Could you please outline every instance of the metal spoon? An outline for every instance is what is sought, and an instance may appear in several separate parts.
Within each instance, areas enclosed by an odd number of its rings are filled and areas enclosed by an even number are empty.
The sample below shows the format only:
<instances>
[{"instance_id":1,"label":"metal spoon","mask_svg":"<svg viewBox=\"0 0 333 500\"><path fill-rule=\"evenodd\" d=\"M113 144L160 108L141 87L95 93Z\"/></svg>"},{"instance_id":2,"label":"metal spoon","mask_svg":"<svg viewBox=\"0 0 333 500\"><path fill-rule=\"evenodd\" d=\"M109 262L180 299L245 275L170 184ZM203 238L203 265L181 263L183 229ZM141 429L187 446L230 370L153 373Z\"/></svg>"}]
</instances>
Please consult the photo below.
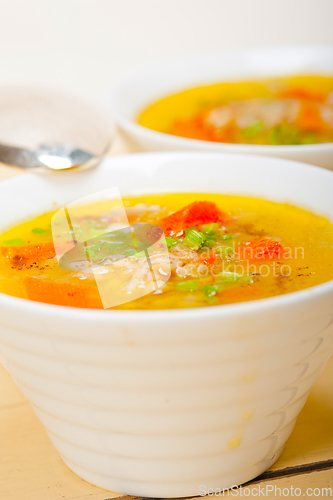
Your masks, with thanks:
<instances>
[{"instance_id":1,"label":"metal spoon","mask_svg":"<svg viewBox=\"0 0 333 500\"><path fill-rule=\"evenodd\" d=\"M27 87L1 87L0 92L0 161L4 163L28 170L36 169L40 171L53 170L66 170L74 168L89 168L96 166L109 149L111 144L112 128L105 116L95 109L73 97L58 91Z\"/></svg>"},{"instance_id":2,"label":"metal spoon","mask_svg":"<svg viewBox=\"0 0 333 500\"><path fill-rule=\"evenodd\" d=\"M60 144L48 145L44 145L37 151L32 151L22 148L0 144L0 161L8 165L12 165L24 169L37 169L66 170L81 167L88 168L96 165L100 158L79 149L76 149L69 145Z\"/></svg>"}]
</instances>

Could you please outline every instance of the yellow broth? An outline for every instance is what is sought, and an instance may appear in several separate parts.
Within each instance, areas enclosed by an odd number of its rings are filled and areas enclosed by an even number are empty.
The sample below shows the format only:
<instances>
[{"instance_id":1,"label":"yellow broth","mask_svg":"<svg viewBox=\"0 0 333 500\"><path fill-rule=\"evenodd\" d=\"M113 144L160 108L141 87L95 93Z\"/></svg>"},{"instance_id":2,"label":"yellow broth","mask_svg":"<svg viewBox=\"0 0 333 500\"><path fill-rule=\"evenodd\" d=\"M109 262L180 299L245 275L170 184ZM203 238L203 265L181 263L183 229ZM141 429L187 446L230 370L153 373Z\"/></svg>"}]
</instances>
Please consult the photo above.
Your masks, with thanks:
<instances>
[{"instance_id":1,"label":"yellow broth","mask_svg":"<svg viewBox=\"0 0 333 500\"><path fill-rule=\"evenodd\" d=\"M308 288L333 279L333 224L323 217L293 206L247 197L211 194L182 193L178 194L158 194L128 198L123 201L130 223L145 222L158 224L158 221L194 202L211 202L226 215L225 221L215 224L209 232L206 224L188 228L182 233L167 236L172 264L170 279L157 291L117 306L116 309L168 309L210 306L267 298ZM95 280L80 271L70 271L60 267L54 253L52 240L51 223L53 213L48 213L13 227L0 236L0 292L27 299L76 307L103 308ZM250 249L257 241L273 242L284 250L278 254L266 255L241 254L241 249ZM129 266L134 269L139 260L134 254L126 257L131 266L118 265L119 287L124 270L130 278ZM203 239L198 248L188 247L184 240L193 229L193 236ZM93 222L98 224L98 216L92 215ZM173 245L172 238L179 242ZM82 215L82 223L87 215Z\"/></svg>"}]
</instances>

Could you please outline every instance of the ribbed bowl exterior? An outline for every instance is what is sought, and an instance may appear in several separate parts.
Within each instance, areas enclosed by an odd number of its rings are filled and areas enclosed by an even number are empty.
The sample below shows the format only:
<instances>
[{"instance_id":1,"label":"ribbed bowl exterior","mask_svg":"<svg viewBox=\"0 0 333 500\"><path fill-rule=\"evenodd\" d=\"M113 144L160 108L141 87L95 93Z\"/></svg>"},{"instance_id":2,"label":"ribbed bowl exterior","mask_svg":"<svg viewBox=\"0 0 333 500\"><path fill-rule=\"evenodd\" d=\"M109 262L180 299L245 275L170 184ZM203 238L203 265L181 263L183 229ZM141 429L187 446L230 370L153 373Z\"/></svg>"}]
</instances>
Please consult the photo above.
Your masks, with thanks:
<instances>
[{"instance_id":1,"label":"ribbed bowl exterior","mask_svg":"<svg viewBox=\"0 0 333 500\"><path fill-rule=\"evenodd\" d=\"M246 482L263 472L277 460L313 385L333 350L333 310L325 315L306 315L288 327L276 317L276 324L267 330L264 317L260 323L249 315L230 321L218 321L218 315L197 320L192 332L184 333L184 321L160 322L157 315L154 321L130 325L123 321L103 321L98 326L92 322L75 321L56 326L42 318L13 327L2 321L0 332L0 351L5 365L30 403L68 467L84 479L106 489L141 496L166 497L193 496L212 488L227 488Z\"/></svg>"}]
</instances>

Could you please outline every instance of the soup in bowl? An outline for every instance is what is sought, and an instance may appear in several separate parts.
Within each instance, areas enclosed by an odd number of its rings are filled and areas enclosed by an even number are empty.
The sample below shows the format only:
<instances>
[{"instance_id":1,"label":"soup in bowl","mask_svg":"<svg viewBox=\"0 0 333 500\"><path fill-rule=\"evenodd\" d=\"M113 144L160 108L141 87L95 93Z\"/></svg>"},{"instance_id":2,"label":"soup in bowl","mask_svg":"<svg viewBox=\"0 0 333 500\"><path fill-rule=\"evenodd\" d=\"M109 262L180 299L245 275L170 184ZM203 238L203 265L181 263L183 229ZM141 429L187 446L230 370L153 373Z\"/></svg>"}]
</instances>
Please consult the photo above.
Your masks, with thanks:
<instances>
[{"instance_id":1,"label":"soup in bowl","mask_svg":"<svg viewBox=\"0 0 333 500\"><path fill-rule=\"evenodd\" d=\"M252 50L223 54L203 55L159 66L131 78L117 86L112 95L112 109L121 130L134 141L135 145L146 150L199 150L268 155L297 160L333 169L333 103L333 52L331 47L286 47Z\"/></svg>"},{"instance_id":2,"label":"soup in bowl","mask_svg":"<svg viewBox=\"0 0 333 500\"><path fill-rule=\"evenodd\" d=\"M120 206L111 207L112 199L77 206L76 211L70 210L71 220L62 220L62 210L41 215L17 225L0 235L0 292L26 299L53 304L82 308L147 310L204 307L262 299L306 289L333 279L333 223L326 218L286 203L280 203L249 197L207 193L185 193L158 193L122 198Z\"/></svg>"},{"instance_id":3,"label":"soup in bowl","mask_svg":"<svg viewBox=\"0 0 333 500\"><path fill-rule=\"evenodd\" d=\"M222 83L189 89L166 97L152 104L142 111L138 118L138 123L150 129L180 137L202 140L218 143L224 143L275 146L291 146L328 143L333 143L333 72L332 76L308 75L252 81L246 81Z\"/></svg>"},{"instance_id":4,"label":"soup in bowl","mask_svg":"<svg viewBox=\"0 0 333 500\"><path fill-rule=\"evenodd\" d=\"M269 158L187 153L132 155L105 160L97 170L48 176L25 175L0 184L1 238L0 358L33 407L66 464L83 479L106 489L139 496L166 497L193 496L201 493L200 487L223 489L241 484L259 475L277 460L313 385L333 350L333 283L331 273L333 208L332 203L333 176L330 172L301 164ZM155 276L155 288L145 293L146 282L140 274L142 296L113 306L93 303L99 291L93 284L91 269L104 272L110 266L130 269L146 259ZM105 209L104 202L94 196L107 188L117 201ZM133 229L135 248L130 250L127 230L122 215ZM154 267L156 247L160 255L169 257L169 269L162 260ZM200 275L199 266L209 271ZM185 268L185 276L175 270Z\"/></svg>"}]
</instances>

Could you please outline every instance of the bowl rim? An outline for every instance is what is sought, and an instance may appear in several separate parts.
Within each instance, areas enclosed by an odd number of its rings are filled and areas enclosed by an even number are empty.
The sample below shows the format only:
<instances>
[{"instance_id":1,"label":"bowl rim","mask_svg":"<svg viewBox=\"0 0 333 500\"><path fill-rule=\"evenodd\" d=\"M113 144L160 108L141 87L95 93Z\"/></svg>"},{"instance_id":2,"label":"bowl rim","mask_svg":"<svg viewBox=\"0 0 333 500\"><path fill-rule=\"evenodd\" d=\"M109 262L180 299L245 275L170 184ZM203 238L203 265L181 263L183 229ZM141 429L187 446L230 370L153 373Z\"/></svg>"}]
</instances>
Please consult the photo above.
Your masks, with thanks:
<instances>
[{"instance_id":1,"label":"bowl rim","mask_svg":"<svg viewBox=\"0 0 333 500\"><path fill-rule=\"evenodd\" d=\"M246 49L223 50L216 52L207 52L203 54L178 58L174 60L149 67L123 79L113 86L109 94L107 102L115 121L116 125L142 138L163 142L172 146L178 147L184 150L189 149L206 149L210 148L211 151L230 153L235 152L240 154L244 153L270 155L271 154L285 154L297 152L303 153L326 151L333 151L333 142L301 145L267 145L223 143L181 137L151 129L136 122L137 114L146 107L143 105L135 111L136 115L129 118L118 107L118 94L122 93L124 89L138 80L146 78L151 74L155 74L175 65L190 63L197 61L202 61L206 57L228 57L231 55L240 57L257 55L269 57L270 52L283 54L292 51L296 53L300 51L304 53L308 51L312 53L324 53L333 52L333 44L322 44L316 45L312 44L286 45L279 46L258 47ZM169 93L165 92L165 96L172 95L173 91ZM253 75L249 78L256 79ZM151 103L157 102L152 99ZM331 76L333 77L333 67Z\"/></svg>"},{"instance_id":2,"label":"bowl rim","mask_svg":"<svg viewBox=\"0 0 333 500\"><path fill-rule=\"evenodd\" d=\"M231 304L180 309L128 310L116 310L110 309L109 313L102 309L80 308L43 303L8 295L0 292L0 309L15 310L22 313L43 314L49 318L53 317L78 320L108 322L114 319L118 321L123 320L142 323L162 319L168 322L178 319L188 319L211 316L229 317L252 313L258 313L270 310L277 310L318 299L331 293L333 298L333 280L301 290L267 298ZM100 166L111 160L117 162L117 158L123 161L129 159L135 162L136 158L153 157L160 159L186 159L190 157L217 158L229 158L243 160L247 158L261 163L266 162L273 164L280 163L294 165L329 178L333 180L333 173L327 169L296 161L264 156L234 155L212 152L180 151L182 152L155 152L139 153L107 157L101 162ZM33 178L34 174L27 173L2 181L0 185L10 188L19 183L25 183L26 177ZM108 166L108 170L113 167Z\"/></svg>"}]
</instances>

